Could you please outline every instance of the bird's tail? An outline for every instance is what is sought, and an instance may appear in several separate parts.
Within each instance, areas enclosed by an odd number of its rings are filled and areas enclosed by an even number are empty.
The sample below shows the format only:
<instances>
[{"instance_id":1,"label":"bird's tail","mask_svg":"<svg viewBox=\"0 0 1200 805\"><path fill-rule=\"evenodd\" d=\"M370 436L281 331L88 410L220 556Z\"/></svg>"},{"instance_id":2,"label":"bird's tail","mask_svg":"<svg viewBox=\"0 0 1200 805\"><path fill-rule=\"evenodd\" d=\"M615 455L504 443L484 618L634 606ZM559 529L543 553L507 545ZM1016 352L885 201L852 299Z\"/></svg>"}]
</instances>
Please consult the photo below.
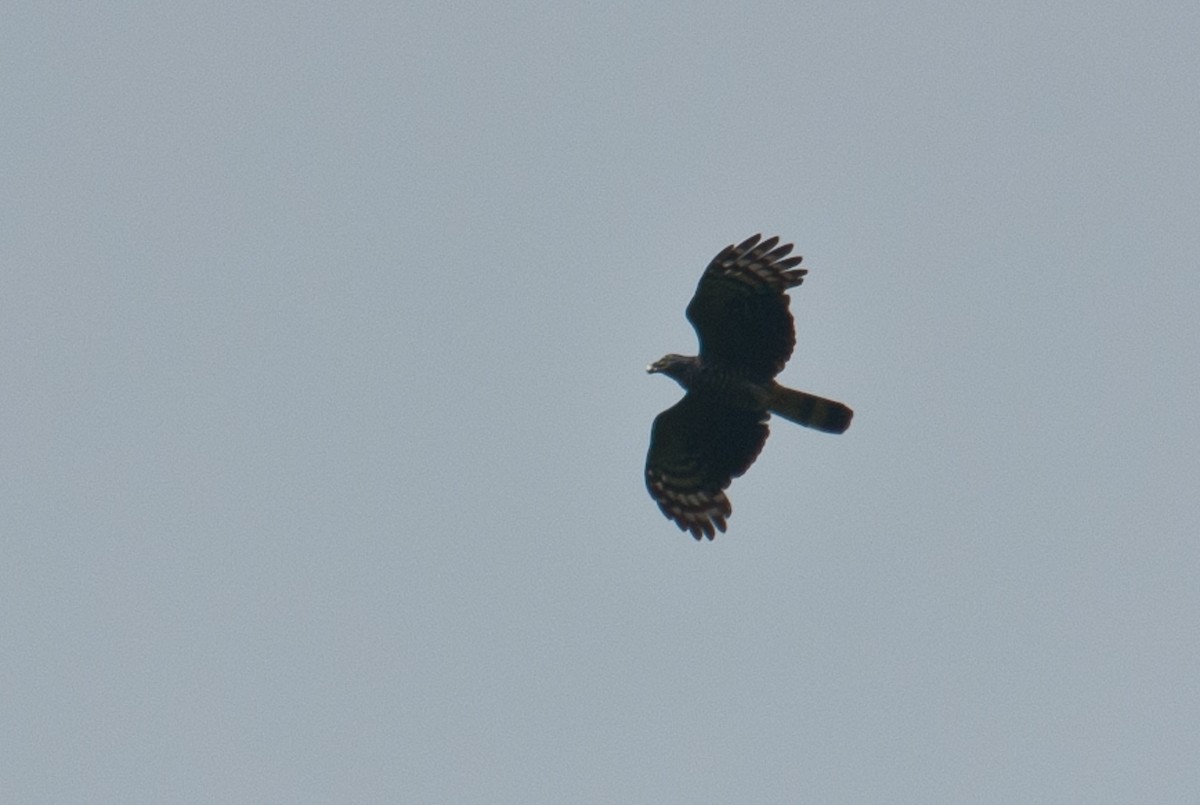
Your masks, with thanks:
<instances>
[{"instance_id":1,"label":"bird's tail","mask_svg":"<svg viewBox=\"0 0 1200 805\"><path fill-rule=\"evenodd\" d=\"M776 384L772 390L769 405L770 412L801 425L832 434L840 434L848 429L854 412L844 404L807 393L787 388Z\"/></svg>"}]
</instances>

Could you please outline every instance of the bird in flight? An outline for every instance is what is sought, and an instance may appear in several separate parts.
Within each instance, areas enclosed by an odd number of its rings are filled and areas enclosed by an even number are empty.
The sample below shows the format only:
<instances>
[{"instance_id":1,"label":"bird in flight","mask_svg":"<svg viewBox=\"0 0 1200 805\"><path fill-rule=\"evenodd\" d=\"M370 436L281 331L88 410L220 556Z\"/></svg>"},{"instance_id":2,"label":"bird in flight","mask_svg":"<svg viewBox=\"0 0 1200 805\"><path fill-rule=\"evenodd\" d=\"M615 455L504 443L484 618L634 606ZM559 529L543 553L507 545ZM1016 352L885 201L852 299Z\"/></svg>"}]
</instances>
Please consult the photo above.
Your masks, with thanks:
<instances>
[{"instance_id":1,"label":"bird in flight","mask_svg":"<svg viewBox=\"0 0 1200 805\"><path fill-rule=\"evenodd\" d=\"M838 435L848 429L854 412L844 404L782 386L773 379L783 369L795 346L795 331L786 290L801 284L808 270L798 268L801 256L788 257L794 246L756 235L739 244L726 247L709 263L685 312L699 339L699 356L667 355L647 367L647 372L664 374L678 382L686 391L685 397L654 419L645 469L647 489L664 514L697 540L725 531L732 507L724 490L754 463L767 438L770 413L808 427Z\"/></svg>"}]
</instances>

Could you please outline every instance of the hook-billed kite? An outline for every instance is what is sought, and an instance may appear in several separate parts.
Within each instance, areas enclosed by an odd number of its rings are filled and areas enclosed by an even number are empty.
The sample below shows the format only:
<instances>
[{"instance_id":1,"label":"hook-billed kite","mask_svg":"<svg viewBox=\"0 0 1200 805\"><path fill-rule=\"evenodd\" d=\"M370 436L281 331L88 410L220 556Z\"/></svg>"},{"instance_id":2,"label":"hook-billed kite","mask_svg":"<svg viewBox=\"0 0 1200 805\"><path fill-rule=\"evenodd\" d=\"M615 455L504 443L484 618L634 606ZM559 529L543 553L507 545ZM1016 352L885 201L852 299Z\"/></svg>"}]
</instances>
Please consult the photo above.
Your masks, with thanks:
<instances>
[{"instance_id":1,"label":"hook-billed kite","mask_svg":"<svg viewBox=\"0 0 1200 805\"><path fill-rule=\"evenodd\" d=\"M801 284L807 269L796 268L802 257L788 257L794 246L756 235L738 245L725 247L708 265L685 312L699 337L699 356L669 354L649 366L647 372L664 374L678 382L687 392L677 404L658 415L654 421L645 470L647 488L665 515L697 539L713 539L717 530L724 532L732 508L724 490L750 467L766 442L770 413L823 432L838 434L848 429L854 412L844 404L782 386L773 380L789 359L795 344L795 331L786 290Z\"/></svg>"}]
</instances>

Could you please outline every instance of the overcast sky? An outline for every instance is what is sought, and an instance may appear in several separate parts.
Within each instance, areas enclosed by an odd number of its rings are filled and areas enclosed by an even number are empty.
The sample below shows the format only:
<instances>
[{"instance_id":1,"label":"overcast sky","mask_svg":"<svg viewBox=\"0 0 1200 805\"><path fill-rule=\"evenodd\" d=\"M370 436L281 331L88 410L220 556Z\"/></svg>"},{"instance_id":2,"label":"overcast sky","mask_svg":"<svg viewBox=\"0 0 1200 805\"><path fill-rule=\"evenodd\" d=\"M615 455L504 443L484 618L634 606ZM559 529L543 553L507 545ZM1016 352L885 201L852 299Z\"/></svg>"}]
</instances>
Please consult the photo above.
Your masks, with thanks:
<instances>
[{"instance_id":1,"label":"overcast sky","mask_svg":"<svg viewBox=\"0 0 1200 805\"><path fill-rule=\"evenodd\" d=\"M1200 5L1179 3L522 3L43 3L11 3L0 16L0 267L0 801L15 802L863 803L1198 802L1200 791ZM778 421L758 463L733 485L729 533L699 545L665 519L645 492L641 475L651 420L682 392L643 367L664 353L695 351L684 309L709 258L757 231L795 242L810 276L792 293L799 347L780 380L853 406L852 429L834 437Z\"/></svg>"}]
</instances>

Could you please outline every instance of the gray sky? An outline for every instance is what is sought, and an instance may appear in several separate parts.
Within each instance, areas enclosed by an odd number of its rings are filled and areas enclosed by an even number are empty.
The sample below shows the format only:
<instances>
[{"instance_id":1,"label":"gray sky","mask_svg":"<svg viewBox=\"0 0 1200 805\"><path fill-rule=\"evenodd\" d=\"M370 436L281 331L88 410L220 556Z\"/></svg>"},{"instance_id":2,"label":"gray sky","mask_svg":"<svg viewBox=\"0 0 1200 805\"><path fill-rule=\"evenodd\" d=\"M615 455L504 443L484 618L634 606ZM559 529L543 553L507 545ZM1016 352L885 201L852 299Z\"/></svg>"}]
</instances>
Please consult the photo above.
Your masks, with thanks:
<instances>
[{"instance_id":1,"label":"gray sky","mask_svg":"<svg viewBox=\"0 0 1200 805\"><path fill-rule=\"evenodd\" d=\"M0 799L9 802L1194 802L1200 799L1200 326L1200 8L1194 3L995 4L701 3L682 9L567 3L170 4L13 3L0 23L0 266L0 547ZM730 533L698 545L660 516L640 476L650 424L681 392L642 368L665 352L695 349L683 311L703 267L721 247L759 231L794 241L811 274L792 295L800 346L781 380L852 405L855 425L837 438L778 422L757 465L733 486Z\"/></svg>"}]
</instances>

